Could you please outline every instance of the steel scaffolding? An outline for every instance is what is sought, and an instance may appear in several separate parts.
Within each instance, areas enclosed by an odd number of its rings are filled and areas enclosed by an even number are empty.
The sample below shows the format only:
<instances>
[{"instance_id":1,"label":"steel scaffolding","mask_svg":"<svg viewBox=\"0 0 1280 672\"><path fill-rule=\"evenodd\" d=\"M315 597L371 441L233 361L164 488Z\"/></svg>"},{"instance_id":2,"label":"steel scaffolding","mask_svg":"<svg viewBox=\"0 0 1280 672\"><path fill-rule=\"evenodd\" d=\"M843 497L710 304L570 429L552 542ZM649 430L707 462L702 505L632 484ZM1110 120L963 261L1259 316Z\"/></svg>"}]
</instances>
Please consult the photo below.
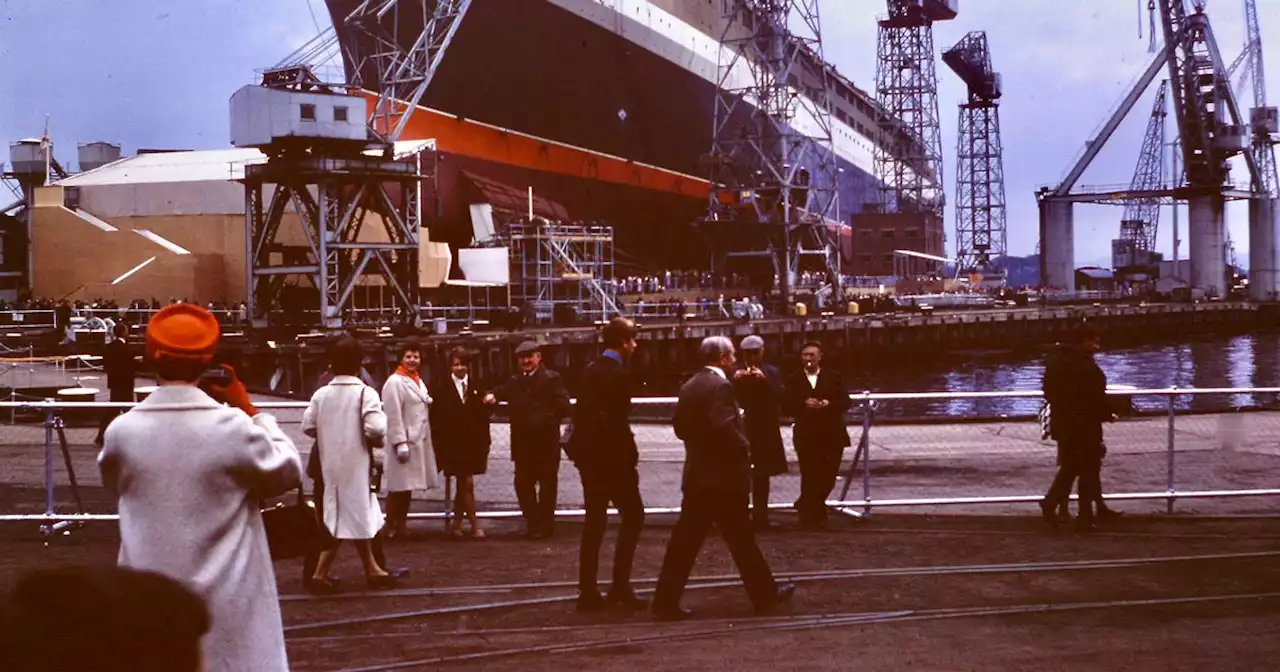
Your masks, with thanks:
<instances>
[{"instance_id":1,"label":"steel scaffolding","mask_svg":"<svg viewBox=\"0 0 1280 672\"><path fill-rule=\"evenodd\" d=\"M531 222L526 219L513 223L510 229L511 301L532 307L532 312L526 312L526 320L537 323L573 321L601 322L619 314L615 295L614 270L614 235L612 226L565 224L536 217Z\"/></svg>"}]
</instances>

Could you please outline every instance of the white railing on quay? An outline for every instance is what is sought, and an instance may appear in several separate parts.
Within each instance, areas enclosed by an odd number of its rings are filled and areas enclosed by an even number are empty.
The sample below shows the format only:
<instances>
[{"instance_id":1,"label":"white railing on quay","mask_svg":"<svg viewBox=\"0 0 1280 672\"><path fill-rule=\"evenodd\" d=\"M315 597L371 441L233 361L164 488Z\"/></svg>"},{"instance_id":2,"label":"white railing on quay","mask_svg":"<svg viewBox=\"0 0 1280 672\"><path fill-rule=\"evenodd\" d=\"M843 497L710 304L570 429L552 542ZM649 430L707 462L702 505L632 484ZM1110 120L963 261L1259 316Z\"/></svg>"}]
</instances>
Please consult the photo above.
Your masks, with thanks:
<instances>
[{"instance_id":1,"label":"white railing on quay","mask_svg":"<svg viewBox=\"0 0 1280 672\"><path fill-rule=\"evenodd\" d=\"M839 497L827 501L827 505L844 513L861 517L870 515L874 508L898 508L1033 503L1043 500L1042 494L874 499L873 492L871 432L875 425L876 402L901 401L1018 398L1043 398L1040 390L1007 390L1003 391L887 392L862 391L849 394L856 408L872 411L861 413L861 422L852 423L851 427L861 427L861 436L854 446L854 454L843 474L843 484ZM1213 395L1280 394L1280 387L1254 387L1186 388L1169 387L1144 389L1109 389L1107 394L1118 397L1163 397L1167 398L1166 489L1162 491L1108 493L1107 500L1165 500L1167 512L1172 513L1177 499L1280 497L1280 488L1178 490L1176 486L1176 419L1179 415L1174 403L1180 397ZM54 500L55 445L61 445L55 434L63 429L61 411L121 410L136 406L136 402L74 402L50 399L35 401L0 401L0 407L44 413L46 511L41 514L0 514L0 522L39 522L47 534L74 523L118 520L117 514L57 513ZM254 404L258 409L305 409L308 403L299 401L259 401ZM677 402L677 397L634 397L633 404L639 406L671 405ZM478 512L482 518L518 518L522 514L515 510L491 510ZM409 514L412 519L448 519L451 515L447 501L445 511ZM573 518L585 515L583 508L557 509L557 516ZM680 507L646 507L648 514L678 513ZM861 480L862 498L849 498L849 492L856 480ZM770 508L789 509L791 504L771 503Z\"/></svg>"}]
</instances>

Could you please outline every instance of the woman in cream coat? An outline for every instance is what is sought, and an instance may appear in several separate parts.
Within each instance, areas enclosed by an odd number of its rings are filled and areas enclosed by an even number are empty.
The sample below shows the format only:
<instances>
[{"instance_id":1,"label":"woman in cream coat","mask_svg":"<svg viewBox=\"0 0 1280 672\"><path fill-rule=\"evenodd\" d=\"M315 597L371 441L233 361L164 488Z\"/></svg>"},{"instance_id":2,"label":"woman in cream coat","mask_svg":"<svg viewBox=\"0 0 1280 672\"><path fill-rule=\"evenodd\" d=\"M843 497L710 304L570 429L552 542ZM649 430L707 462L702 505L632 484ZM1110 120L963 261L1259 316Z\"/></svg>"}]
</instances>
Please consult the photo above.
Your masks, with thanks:
<instances>
[{"instance_id":1,"label":"woman in cream coat","mask_svg":"<svg viewBox=\"0 0 1280 672\"><path fill-rule=\"evenodd\" d=\"M400 364L383 386L382 398L387 418L387 448L394 451L386 466L387 489L387 538L406 535L405 527L411 503L412 491L437 488L437 470L429 423L428 407L432 402L425 383L421 378L421 346L411 341L400 346Z\"/></svg>"},{"instance_id":2,"label":"woman in cream coat","mask_svg":"<svg viewBox=\"0 0 1280 672\"><path fill-rule=\"evenodd\" d=\"M362 357L361 345L349 336L342 336L330 346L330 359L334 377L327 385L316 391L303 415L302 428L305 434L315 438L325 487L322 508L325 527L336 540L354 540L370 586L379 587L391 584L393 579L374 559L370 542L383 526L383 517L377 498L371 487L371 460L381 461L383 450L376 447L371 454L366 441L380 442L385 437L387 422L377 391L366 386L358 376ZM337 547L321 552L310 585L313 590L331 593L337 586L328 575Z\"/></svg>"}]
</instances>

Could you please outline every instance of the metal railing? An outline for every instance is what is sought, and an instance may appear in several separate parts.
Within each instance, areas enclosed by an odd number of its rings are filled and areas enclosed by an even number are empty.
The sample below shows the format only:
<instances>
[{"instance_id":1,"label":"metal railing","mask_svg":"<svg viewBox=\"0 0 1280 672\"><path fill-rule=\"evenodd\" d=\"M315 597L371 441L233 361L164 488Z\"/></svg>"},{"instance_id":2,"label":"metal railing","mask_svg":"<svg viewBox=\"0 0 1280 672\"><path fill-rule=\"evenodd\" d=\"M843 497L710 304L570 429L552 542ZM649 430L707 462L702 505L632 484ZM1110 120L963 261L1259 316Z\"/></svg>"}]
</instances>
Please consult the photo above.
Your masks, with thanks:
<instances>
[{"instance_id":1,"label":"metal railing","mask_svg":"<svg viewBox=\"0 0 1280 672\"><path fill-rule=\"evenodd\" d=\"M1000 391L996 392L854 393L849 428L853 441L842 460L841 478L826 505L844 513L866 517L875 509L1025 504L1041 501L1053 472L1054 443L1043 439L1036 413L1042 394L1037 391ZM1176 500L1224 500L1280 497L1280 406L1272 406L1280 387L1263 388L1140 389L1110 390L1110 396L1128 401L1135 414L1119 420L1107 430L1108 456L1104 464L1104 486L1116 472L1124 483L1104 496L1111 501L1164 500L1166 513L1173 513ZM44 447L44 513L4 513L0 522L40 522L47 533L78 522L117 520L115 513L88 513L81 499L63 417L130 408L134 403L37 401L33 402L0 402L0 407L42 415ZM650 513L678 512L683 448L668 425L634 423L641 456L641 489ZM960 403L998 399L1018 407L1004 417L977 423L960 418L952 422L909 423L876 420L895 404ZM509 445L509 426L495 422L489 475L477 477L477 497L483 518L519 517L510 480L499 477L511 471L501 458ZM312 441L301 437L299 425L304 402L261 402L257 407L273 412L303 450ZM561 517L584 515L570 464L561 464ZM798 489L794 455L788 454L789 473L776 476L772 508L791 509L790 495ZM77 512L60 512L56 495L58 452L63 461ZM1178 400L1202 400L1207 397L1227 397L1223 413L1188 412ZM674 397L635 398L650 417L676 401ZM451 514L447 492L437 511L412 513L414 519L447 519ZM1262 408L1241 412L1240 397L1263 398ZM19 443L40 447L35 432ZM1267 512L1280 512L1280 506L1265 503ZM1139 398L1160 403L1133 403Z\"/></svg>"}]
</instances>

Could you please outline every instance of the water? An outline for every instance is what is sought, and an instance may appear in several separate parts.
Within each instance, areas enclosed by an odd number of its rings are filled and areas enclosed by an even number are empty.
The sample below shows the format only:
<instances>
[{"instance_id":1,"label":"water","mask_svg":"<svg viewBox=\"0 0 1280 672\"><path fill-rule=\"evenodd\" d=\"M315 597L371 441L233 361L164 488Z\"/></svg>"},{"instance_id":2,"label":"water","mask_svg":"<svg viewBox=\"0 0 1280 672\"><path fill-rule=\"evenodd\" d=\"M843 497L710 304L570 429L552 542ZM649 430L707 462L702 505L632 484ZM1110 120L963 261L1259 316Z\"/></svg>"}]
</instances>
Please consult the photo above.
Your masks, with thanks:
<instances>
[{"instance_id":1,"label":"water","mask_svg":"<svg viewBox=\"0 0 1280 672\"><path fill-rule=\"evenodd\" d=\"M1176 387L1215 388L1280 387L1280 331L1236 336L1208 336L1190 341L1153 343L1139 346L1107 347L1095 357L1111 384L1144 389ZM845 370L851 391L871 390L876 392L1040 390L1046 356L1054 352L1052 347L1031 351L985 351L951 352L922 361L894 362ZM879 417L928 418L984 418L1034 415L1041 402L1037 399L1006 398L884 402ZM1238 394L1183 397L1175 401L1176 410L1205 412L1251 407L1280 407L1275 394ZM1166 397L1136 397L1133 404L1141 413L1167 410Z\"/></svg>"}]
</instances>

